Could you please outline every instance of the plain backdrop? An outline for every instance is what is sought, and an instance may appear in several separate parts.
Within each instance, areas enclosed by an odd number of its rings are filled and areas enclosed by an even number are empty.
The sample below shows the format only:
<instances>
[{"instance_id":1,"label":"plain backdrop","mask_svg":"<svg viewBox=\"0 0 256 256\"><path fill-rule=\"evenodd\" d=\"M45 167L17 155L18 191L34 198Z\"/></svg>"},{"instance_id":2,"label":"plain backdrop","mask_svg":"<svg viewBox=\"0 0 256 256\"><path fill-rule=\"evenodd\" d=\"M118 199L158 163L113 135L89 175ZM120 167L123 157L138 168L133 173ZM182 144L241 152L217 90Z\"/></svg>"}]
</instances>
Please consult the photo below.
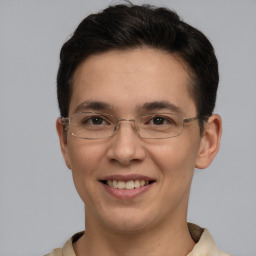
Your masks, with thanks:
<instances>
[{"instance_id":1,"label":"plain backdrop","mask_svg":"<svg viewBox=\"0 0 256 256\"><path fill-rule=\"evenodd\" d=\"M91 1L79 0L37 0L0 0L0 167L0 256L27 256L42 255L63 244L72 234L83 229L84 223L83 205L74 188L70 171L65 166L59 147L55 126L55 120L59 116L56 97L56 75L60 48L82 19L90 13L96 12L110 4L110 1L98 0ZM219 62L220 74L220 84L216 112L223 117L223 133L221 149L213 164L206 170L196 170L190 198L188 220L208 228L214 237L218 246L234 255L245 256L256 256L256 250L256 184L256 69L255 65L256 55L256 0L174 0L144 1L134 0L133 3L149 3L166 6L177 11L184 20L203 31L214 45Z\"/></svg>"}]
</instances>

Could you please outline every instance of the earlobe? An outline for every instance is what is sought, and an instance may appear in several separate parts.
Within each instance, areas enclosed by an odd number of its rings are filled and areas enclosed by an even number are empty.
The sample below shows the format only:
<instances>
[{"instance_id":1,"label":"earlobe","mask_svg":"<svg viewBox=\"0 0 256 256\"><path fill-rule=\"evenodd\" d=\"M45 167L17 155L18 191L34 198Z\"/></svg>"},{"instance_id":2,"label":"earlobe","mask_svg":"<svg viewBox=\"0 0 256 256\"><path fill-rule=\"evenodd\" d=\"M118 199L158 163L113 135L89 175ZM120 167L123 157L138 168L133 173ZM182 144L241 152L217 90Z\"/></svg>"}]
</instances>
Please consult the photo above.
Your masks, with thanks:
<instances>
[{"instance_id":1,"label":"earlobe","mask_svg":"<svg viewBox=\"0 0 256 256\"><path fill-rule=\"evenodd\" d=\"M66 134L65 134L63 125L61 121L60 116L56 121L56 128L59 138L60 145L61 149L66 165L70 170L71 168L71 166L69 158L68 149Z\"/></svg>"},{"instance_id":2,"label":"earlobe","mask_svg":"<svg viewBox=\"0 0 256 256\"><path fill-rule=\"evenodd\" d=\"M202 136L201 139L200 145L197 157L195 167L201 169L208 167L215 157L219 149L222 130L222 123L221 118L219 115L215 114L210 117L205 125L204 131Z\"/></svg>"}]
</instances>

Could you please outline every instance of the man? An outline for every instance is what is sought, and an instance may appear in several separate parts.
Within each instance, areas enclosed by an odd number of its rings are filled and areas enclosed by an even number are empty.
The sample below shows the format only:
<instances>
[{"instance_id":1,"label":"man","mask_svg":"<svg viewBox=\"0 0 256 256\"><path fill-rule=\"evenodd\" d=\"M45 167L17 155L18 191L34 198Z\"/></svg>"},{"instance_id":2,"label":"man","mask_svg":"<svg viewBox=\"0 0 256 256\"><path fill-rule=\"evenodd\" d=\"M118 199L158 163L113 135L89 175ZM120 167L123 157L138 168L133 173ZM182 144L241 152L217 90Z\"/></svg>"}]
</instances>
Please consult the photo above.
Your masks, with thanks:
<instances>
[{"instance_id":1,"label":"man","mask_svg":"<svg viewBox=\"0 0 256 256\"><path fill-rule=\"evenodd\" d=\"M59 106L61 115L56 124L62 152L67 166L72 172L75 186L85 205L85 232L78 233L65 243L63 248L55 249L50 255L77 256L150 255L191 256L215 255L221 256L228 255L218 249L208 231L193 224L187 224L187 211L191 182L195 168L205 168L211 163L218 151L221 134L221 117L213 113L218 85L218 64L211 44L202 33L179 19L178 15L168 9L128 4L111 6L100 13L91 15L82 21L72 36L62 47L57 81Z\"/></svg>"}]
</instances>

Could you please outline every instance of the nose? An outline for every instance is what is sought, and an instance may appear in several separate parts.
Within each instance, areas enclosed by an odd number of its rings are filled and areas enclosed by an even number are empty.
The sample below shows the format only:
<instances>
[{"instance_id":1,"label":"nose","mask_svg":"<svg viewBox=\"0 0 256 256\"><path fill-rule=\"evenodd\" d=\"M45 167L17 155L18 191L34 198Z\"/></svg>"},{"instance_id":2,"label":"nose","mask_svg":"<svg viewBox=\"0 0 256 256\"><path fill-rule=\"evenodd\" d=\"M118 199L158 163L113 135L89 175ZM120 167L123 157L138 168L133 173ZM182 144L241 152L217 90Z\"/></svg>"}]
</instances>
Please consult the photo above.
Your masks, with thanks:
<instances>
[{"instance_id":1,"label":"nose","mask_svg":"<svg viewBox=\"0 0 256 256\"><path fill-rule=\"evenodd\" d=\"M145 150L143 146L143 142L137 133L134 126L134 122L131 121L133 120L121 120L126 122L119 122L116 133L111 139L111 143L108 149L107 154L107 158L111 161L117 162L118 163L122 165L128 165L132 163L133 162L138 162L142 161L145 157Z\"/></svg>"}]
</instances>

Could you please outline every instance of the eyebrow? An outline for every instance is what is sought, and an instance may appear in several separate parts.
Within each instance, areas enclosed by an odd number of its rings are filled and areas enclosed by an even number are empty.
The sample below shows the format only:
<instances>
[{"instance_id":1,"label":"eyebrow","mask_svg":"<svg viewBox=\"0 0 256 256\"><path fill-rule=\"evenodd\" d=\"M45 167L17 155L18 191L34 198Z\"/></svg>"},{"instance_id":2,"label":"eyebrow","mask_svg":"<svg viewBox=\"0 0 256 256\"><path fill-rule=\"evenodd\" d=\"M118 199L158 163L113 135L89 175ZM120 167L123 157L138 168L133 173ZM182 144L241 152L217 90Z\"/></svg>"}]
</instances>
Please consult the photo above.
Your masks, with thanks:
<instances>
[{"instance_id":1,"label":"eyebrow","mask_svg":"<svg viewBox=\"0 0 256 256\"><path fill-rule=\"evenodd\" d=\"M137 106L137 111L145 111L164 110L168 110L174 113L180 114L184 114L184 113L181 108L172 103L168 101L154 101L150 102L146 102L141 106ZM97 111L113 110L113 106L105 102L99 101L92 101L88 100L83 102L77 106L73 114L76 113L90 110Z\"/></svg>"},{"instance_id":2,"label":"eyebrow","mask_svg":"<svg viewBox=\"0 0 256 256\"><path fill-rule=\"evenodd\" d=\"M74 112L75 113L76 113L88 110L97 110L95 111L109 110L113 108L107 103L99 101L86 101L84 102L83 102L77 106Z\"/></svg>"},{"instance_id":3,"label":"eyebrow","mask_svg":"<svg viewBox=\"0 0 256 256\"><path fill-rule=\"evenodd\" d=\"M172 103L168 101L152 101L154 102L150 102L144 103L142 107L140 108L143 110L149 111L158 110L163 110L165 109L178 114L184 114L181 108Z\"/></svg>"}]
</instances>

